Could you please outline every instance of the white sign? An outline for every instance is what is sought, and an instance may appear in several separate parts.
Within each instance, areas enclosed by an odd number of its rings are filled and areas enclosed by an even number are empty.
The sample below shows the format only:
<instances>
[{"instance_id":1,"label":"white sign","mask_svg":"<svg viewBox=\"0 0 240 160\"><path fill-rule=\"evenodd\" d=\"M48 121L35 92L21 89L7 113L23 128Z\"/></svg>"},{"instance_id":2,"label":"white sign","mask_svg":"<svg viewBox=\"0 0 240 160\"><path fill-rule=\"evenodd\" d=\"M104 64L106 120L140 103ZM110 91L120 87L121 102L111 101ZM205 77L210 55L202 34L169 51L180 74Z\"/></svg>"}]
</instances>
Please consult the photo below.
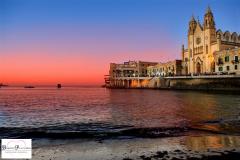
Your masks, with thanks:
<instances>
[{"instance_id":1,"label":"white sign","mask_svg":"<svg viewBox=\"0 0 240 160\"><path fill-rule=\"evenodd\" d=\"M2 139L1 148L1 158L4 159L31 159L32 157L32 140L30 139Z\"/></svg>"}]
</instances>

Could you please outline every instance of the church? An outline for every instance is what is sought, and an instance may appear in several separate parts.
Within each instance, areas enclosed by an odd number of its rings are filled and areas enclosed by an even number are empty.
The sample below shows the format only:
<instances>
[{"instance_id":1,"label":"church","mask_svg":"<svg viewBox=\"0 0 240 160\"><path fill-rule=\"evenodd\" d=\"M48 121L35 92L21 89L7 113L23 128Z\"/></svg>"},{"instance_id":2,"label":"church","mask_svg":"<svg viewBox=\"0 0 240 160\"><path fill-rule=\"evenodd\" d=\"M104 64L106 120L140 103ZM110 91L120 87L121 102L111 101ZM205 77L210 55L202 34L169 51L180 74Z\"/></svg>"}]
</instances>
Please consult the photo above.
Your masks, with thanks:
<instances>
[{"instance_id":1,"label":"church","mask_svg":"<svg viewBox=\"0 0 240 160\"><path fill-rule=\"evenodd\" d=\"M203 24L202 24L192 16L192 17L189 23L188 34L188 45L186 49L183 44L182 49L182 74L188 75L189 74L206 74L217 73L224 70L219 65L219 59L215 59L220 52L223 59L226 57L221 53L229 53L226 50L232 51L233 49L235 54L234 58L238 59L240 52L240 36L235 32L230 33L228 30L224 32L219 29L216 29L214 17L210 7L208 7L204 16L204 20ZM232 64L230 59L230 63L228 67L229 71L232 69L239 70L240 67L236 66L238 62L234 61L234 64ZM230 66L235 65L234 67Z\"/></svg>"},{"instance_id":2,"label":"church","mask_svg":"<svg viewBox=\"0 0 240 160\"><path fill-rule=\"evenodd\" d=\"M117 77L158 77L187 76L193 76L197 77L201 75L207 75L211 76L218 75L240 75L240 35L235 32L223 31L219 29L216 29L214 16L209 6L206 11L204 17L204 21L202 25L199 20L196 21L193 15L189 23L188 32L188 38L187 49L182 45L181 56L181 60L176 60L162 63L162 62L131 61L122 64L110 63L109 77L113 79Z\"/></svg>"}]
</instances>

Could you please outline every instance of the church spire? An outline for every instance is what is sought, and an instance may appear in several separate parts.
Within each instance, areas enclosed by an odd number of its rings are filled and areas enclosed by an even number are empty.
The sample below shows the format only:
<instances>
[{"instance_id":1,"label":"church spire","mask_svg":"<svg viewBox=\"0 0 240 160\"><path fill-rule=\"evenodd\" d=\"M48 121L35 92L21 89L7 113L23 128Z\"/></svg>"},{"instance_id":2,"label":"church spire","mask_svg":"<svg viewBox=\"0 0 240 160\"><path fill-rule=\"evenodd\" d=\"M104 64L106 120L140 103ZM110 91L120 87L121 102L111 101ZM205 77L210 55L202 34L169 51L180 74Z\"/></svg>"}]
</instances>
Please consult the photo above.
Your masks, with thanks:
<instances>
[{"instance_id":1,"label":"church spire","mask_svg":"<svg viewBox=\"0 0 240 160\"><path fill-rule=\"evenodd\" d=\"M189 23L189 27L188 34L190 35L194 34L194 32L196 28L197 23L193 15L192 16L192 17Z\"/></svg>"},{"instance_id":2,"label":"church spire","mask_svg":"<svg viewBox=\"0 0 240 160\"><path fill-rule=\"evenodd\" d=\"M208 5L206 12L207 13L212 13L210 6Z\"/></svg>"},{"instance_id":3,"label":"church spire","mask_svg":"<svg viewBox=\"0 0 240 160\"><path fill-rule=\"evenodd\" d=\"M215 29L215 23L213 14L210 7L208 5L208 7L204 16L204 29Z\"/></svg>"},{"instance_id":4,"label":"church spire","mask_svg":"<svg viewBox=\"0 0 240 160\"><path fill-rule=\"evenodd\" d=\"M196 21L194 15L192 15L190 22L192 21Z\"/></svg>"}]
</instances>

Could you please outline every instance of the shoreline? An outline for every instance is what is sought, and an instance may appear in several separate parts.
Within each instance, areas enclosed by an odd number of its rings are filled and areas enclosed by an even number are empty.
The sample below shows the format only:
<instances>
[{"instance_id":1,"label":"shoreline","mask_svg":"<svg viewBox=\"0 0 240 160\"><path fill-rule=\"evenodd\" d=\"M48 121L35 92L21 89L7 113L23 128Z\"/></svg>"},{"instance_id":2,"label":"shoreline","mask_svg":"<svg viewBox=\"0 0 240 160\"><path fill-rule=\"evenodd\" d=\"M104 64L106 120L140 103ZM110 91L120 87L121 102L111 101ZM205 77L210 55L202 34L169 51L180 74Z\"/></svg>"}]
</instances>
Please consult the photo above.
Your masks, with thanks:
<instances>
[{"instance_id":1,"label":"shoreline","mask_svg":"<svg viewBox=\"0 0 240 160\"><path fill-rule=\"evenodd\" d=\"M154 159L177 160L183 159L196 160L228 159L234 160L237 159L240 154L240 136L224 135L208 134L207 135L172 137L164 138L145 138L123 139L110 139L101 141L87 140L80 139L76 140L67 139L61 140L46 140L45 142L41 141L42 145L36 146L39 142L34 141L33 147L33 159L40 160L46 159L57 160L77 160L80 158L86 160L97 160L101 159L108 160L143 160Z\"/></svg>"}]
</instances>

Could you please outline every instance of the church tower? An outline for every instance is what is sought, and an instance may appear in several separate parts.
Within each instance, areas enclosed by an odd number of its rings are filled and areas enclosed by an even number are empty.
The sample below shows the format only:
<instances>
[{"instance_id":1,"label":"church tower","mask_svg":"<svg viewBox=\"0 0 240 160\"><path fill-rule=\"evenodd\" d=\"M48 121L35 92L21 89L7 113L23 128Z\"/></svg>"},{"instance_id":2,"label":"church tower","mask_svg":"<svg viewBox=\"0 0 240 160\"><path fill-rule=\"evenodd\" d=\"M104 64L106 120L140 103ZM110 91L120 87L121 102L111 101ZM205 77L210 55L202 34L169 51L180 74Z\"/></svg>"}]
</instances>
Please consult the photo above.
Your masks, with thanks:
<instances>
[{"instance_id":1,"label":"church tower","mask_svg":"<svg viewBox=\"0 0 240 160\"><path fill-rule=\"evenodd\" d=\"M210 8L211 7L208 7L206 12L204 16L204 23L203 27L204 25L205 38L206 42L211 43L216 41L216 31L214 17L212 12Z\"/></svg>"},{"instance_id":2,"label":"church tower","mask_svg":"<svg viewBox=\"0 0 240 160\"><path fill-rule=\"evenodd\" d=\"M193 58L194 42L194 35L197 25L197 23L193 15L189 23L188 34L188 58L189 62L188 67L188 71L190 71L190 73L193 69L193 64L191 60Z\"/></svg>"},{"instance_id":3,"label":"church tower","mask_svg":"<svg viewBox=\"0 0 240 160\"><path fill-rule=\"evenodd\" d=\"M193 15L189 23L188 35L193 35L197 25L197 23L194 17Z\"/></svg>"},{"instance_id":4,"label":"church tower","mask_svg":"<svg viewBox=\"0 0 240 160\"><path fill-rule=\"evenodd\" d=\"M215 29L215 23L212 11L211 11L210 7L208 7L204 16L204 29Z\"/></svg>"},{"instance_id":5,"label":"church tower","mask_svg":"<svg viewBox=\"0 0 240 160\"><path fill-rule=\"evenodd\" d=\"M211 72L211 67L210 67L212 64L211 60L213 57L213 51L211 51L211 44L217 40L216 37L216 31L214 17L212 12L210 8L211 7L208 7L204 16L204 22L203 26L204 30L204 37L205 41L204 46L205 63L205 68L206 68L205 72Z\"/></svg>"}]
</instances>

